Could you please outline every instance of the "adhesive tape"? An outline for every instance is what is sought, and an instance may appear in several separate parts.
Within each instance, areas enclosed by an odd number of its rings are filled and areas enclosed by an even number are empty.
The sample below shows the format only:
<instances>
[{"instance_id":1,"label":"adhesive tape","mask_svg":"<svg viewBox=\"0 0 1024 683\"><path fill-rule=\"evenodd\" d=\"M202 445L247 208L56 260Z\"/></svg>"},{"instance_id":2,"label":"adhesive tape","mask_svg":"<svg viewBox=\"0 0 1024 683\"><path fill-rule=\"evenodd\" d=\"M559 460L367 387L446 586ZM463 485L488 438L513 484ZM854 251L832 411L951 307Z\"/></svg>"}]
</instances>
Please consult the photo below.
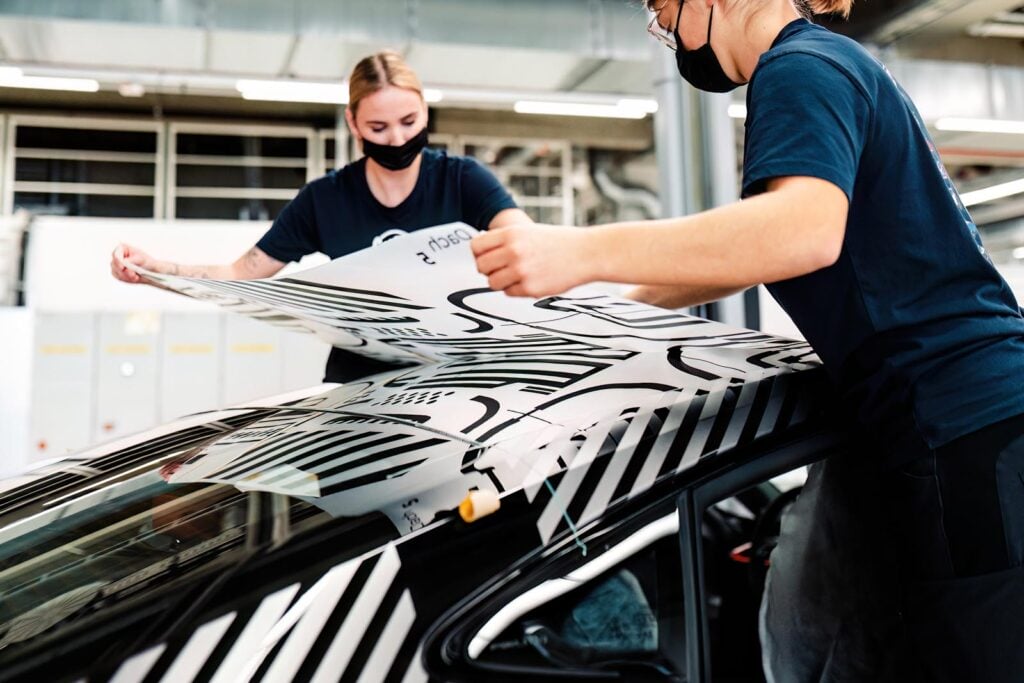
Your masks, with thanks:
<instances>
[{"instance_id":1,"label":"adhesive tape","mask_svg":"<svg viewBox=\"0 0 1024 683\"><path fill-rule=\"evenodd\" d=\"M459 513L464 522L470 523L482 518L495 512L500 508L500 500L498 496L495 492L487 490L472 490L459 505Z\"/></svg>"}]
</instances>

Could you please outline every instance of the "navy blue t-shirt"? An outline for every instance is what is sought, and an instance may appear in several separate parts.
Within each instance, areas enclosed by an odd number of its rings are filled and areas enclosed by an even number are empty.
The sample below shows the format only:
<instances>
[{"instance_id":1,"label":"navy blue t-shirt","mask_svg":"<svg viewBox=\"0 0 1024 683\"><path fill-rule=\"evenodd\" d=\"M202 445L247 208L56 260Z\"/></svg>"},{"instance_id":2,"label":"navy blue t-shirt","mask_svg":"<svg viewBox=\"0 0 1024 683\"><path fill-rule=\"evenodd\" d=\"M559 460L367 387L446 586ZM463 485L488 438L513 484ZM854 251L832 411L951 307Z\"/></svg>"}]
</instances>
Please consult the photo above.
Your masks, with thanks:
<instances>
[{"instance_id":1,"label":"navy blue t-shirt","mask_svg":"<svg viewBox=\"0 0 1024 683\"><path fill-rule=\"evenodd\" d=\"M489 170L472 158L447 155L444 151L427 149L423 151L419 175L414 189L404 201L395 207L385 207L373 196L366 179L366 162L363 158L307 184L283 210L256 246L270 256L282 262L295 261L310 253L321 252L334 259L371 246L398 234L437 225L460 221L480 229L487 229L493 218L503 210L516 207L514 200ZM345 382L397 367L334 348L329 357L325 381Z\"/></svg>"},{"instance_id":2,"label":"navy blue t-shirt","mask_svg":"<svg viewBox=\"0 0 1024 683\"><path fill-rule=\"evenodd\" d=\"M836 264L811 274L767 286L821 357L847 406L853 409L859 422L886 442L894 462L903 457L901 445L916 438L932 448L1024 411L1024 321L1011 291L985 253L976 228L947 175L916 108L885 67L855 42L799 19L787 25L759 61L748 86L743 197L763 192L768 179L787 176L812 176L832 182L846 193L851 205L842 250Z\"/></svg>"},{"instance_id":3,"label":"navy blue t-shirt","mask_svg":"<svg viewBox=\"0 0 1024 683\"><path fill-rule=\"evenodd\" d=\"M422 161L416 185L410 195L398 206L386 207L374 197L367 183L365 157L307 184L283 210L256 246L273 258L284 262L295 261L310 253L321 252L334 259L379 243L391 231L407 232L460 220L478 229L487 229L492 219L502 210L516 207L515 202L490 171L473 158L448 155L442 151L427 149L422 152Z\"/></svg>"}]
</instances>

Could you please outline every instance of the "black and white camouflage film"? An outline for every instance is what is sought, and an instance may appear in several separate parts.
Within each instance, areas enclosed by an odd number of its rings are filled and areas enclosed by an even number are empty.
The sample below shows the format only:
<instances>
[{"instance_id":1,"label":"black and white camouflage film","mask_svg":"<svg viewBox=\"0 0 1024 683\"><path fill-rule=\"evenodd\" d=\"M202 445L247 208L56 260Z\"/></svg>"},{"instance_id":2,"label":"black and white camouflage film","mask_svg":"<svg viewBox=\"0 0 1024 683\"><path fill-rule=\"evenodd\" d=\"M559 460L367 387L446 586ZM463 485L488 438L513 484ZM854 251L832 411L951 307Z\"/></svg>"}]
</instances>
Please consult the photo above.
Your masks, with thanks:
<instances>
[{"instance_id":1,"label":"black and white camouflage film","mask_svg":"<svg viewBox=\"0 0 1024 683\"><path fill-rule=\"evenodd\" d=\"M277 325L313 333L335 345L384 360L419 361L419 365L341 386L251 423L190 457L172 478L173 482L213 481L300 497L337 516L384 511L403 533L411 533L458 504L472 489L489 490L501 496L521 489L543 509L536 522L542 539L593 519L613 503L647 489L657 479L690 467L698 460L801 421L809 406L786 404L791 373L819 364L807 344L715 323L581 288L559 297L519 300L491 290L477 270L468 244L475 230L459 223L416 232L287 278L239 282L212 281L144 274L162 286ZM580 486L600 460L602 474L593 487Z\"/></svg>"}]
</instances>

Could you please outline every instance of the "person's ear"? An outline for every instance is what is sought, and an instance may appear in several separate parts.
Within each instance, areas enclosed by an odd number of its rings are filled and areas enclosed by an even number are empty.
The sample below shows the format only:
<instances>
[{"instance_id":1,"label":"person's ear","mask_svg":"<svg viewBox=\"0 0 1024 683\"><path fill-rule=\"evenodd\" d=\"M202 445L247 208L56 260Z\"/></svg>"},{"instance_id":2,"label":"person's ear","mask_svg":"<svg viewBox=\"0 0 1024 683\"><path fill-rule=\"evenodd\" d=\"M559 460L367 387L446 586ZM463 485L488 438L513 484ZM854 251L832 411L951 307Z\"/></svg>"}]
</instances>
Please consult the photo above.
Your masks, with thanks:
<instances>
[{"instance_id":1,"label":"person's ear","mask_svg":"<svg viewBox=\"0 0 1024 683\"><path fill-rule=\"evenodd\" d=\"M345 107L345 119L350 132L353 138L361 142L362 138L357 129L354 116L351 107Z\"/></svg>"}]
</instances>

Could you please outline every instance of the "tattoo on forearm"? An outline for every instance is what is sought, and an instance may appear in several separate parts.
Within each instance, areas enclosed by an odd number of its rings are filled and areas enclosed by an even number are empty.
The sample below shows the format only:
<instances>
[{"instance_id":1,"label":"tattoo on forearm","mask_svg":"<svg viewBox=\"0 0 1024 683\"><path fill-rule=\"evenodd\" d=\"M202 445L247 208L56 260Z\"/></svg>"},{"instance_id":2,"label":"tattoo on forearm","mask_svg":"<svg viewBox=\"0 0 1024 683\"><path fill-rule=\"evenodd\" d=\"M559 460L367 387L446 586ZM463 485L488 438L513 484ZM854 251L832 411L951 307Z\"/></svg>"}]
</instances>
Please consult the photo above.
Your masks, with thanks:
<instances>
[{"instance_id":1,"label":"tattoo on forearm","mask_svg":"<svg viewBox=\"0 0 1024 683\"><path fill-rule=\"evenodd\" d=\"M255 270L260 265L260 249L253 247L245 253L245 260L248 267Z\"/></svg>"}]
</instances>

